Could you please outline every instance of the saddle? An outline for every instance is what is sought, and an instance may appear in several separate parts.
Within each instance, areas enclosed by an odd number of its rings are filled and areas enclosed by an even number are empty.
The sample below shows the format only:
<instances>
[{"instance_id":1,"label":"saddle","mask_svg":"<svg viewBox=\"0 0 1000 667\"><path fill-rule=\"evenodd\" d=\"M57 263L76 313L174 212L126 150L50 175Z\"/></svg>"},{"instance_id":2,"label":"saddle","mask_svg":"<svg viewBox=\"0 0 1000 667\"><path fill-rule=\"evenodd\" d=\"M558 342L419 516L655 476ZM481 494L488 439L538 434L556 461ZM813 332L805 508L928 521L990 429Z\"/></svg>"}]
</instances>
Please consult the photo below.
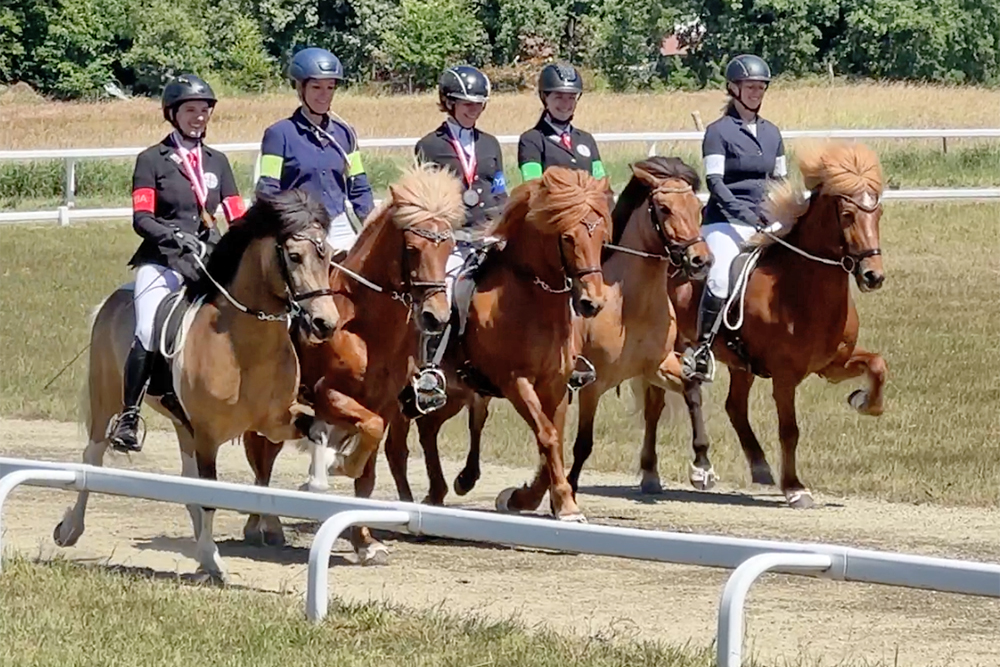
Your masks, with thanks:
<instances>
[{"instance_id":1,"label":"saddle","mask_svg":"<svg viewBox=\"0 0 1000 667\"><path fill-rule=\"evenodd\" d=\"M746 290L751 276L765 248L764 246L744 247L730 265L730 291L720 315L721 325L717 323L717 329L725 328L724 341L727 348L731 351L743 362L745 369L762 378L767 378L771 376L754 365L747 351L745 343L739 333L743 323Z\"/></svg>"},{"instance_id":2,"label":"saddle","mask_svg":"<svg viewBox=\"0 0 1000 667\"><path fill-rule=\"evenodd\" d=\"M174 390L173 377L173 361L183 342L183 335L190 323L190 319L201 305L202 298L192 301L185 287L168 295L160 304L154 317L152 347L149 376L146 394L151 397L158 398L163 406L193 434L193 428Z\"/></svg>"}]
</instances>

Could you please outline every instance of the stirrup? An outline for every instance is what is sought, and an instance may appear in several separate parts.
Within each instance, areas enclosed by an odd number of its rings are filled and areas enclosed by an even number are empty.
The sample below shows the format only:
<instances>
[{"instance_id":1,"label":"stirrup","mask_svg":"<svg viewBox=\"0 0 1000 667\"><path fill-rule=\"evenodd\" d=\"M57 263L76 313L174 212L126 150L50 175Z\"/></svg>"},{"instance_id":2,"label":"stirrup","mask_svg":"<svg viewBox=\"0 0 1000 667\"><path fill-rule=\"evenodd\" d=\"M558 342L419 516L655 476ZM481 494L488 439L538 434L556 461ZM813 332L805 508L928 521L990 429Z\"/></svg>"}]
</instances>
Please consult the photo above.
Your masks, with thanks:
<instances>
[{"instance_id":1,"label":"stirrup","mask_svg":"<svg viewBox=\"0 0 1000 667\"><path fill-rule=\"evenodd\" d=\"M708 383L713 382L716 368L715 358L710 346L706 346L702 352L700 348L688 347L682 356L682 377L684 380ZM704 363L704 370L699 370L699 365Z\"/></svg>"},{"instance_id":2,"label":"stirrup","mask_svg":"<svg viewBox=\"0 0 1000 667\"><path fill-rule=\"evenodd\" d=\"M574 370L571 374L567 384L570 391L577 391L590 384L596 381L597 377L596 370L592 363L582 355L576 358L588 367L587 370Z\"/></svg>"},{"instance_id":3,"label":"stirrup","mask_svg":"<svg viewBox=\"0 0 1000 667\"><path fill-rule=\"evenodd\" d=\"M140 452L143 447L146 435L145 421L138 408L128 408L113 416L109 422L105 436L115 451L126 453L131 452ZM131 418L135 420L135 427L124 434L116 433L126 418ZM134 440L135 444L131 444L130 440Z\"/></svg>"},{"instance_id":4,"label":"stirrup","mask_svg":"<svg viewBox=\"0 0 1000 667\"><path fill-rule=\"evenodd\" d=\"M441 369L436 367L427 367L422 369L411 381L414 394L414 407L421 415L425 415L442 407L447 403L446 382L445 375Z\"/></svg>"}]
</instances>

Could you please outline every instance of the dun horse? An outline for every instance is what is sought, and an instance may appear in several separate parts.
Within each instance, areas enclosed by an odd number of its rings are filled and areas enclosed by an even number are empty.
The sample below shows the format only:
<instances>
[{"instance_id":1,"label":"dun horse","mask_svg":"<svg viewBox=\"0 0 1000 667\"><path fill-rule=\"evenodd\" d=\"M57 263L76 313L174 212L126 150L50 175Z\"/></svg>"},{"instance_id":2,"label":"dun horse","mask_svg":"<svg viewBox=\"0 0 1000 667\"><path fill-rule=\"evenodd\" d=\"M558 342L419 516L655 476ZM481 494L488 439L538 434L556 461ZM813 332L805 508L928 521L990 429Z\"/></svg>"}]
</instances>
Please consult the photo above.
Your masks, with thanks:
<instances>
[{"instance_id":1,"label":"dun horse","mask_svg":"<svg viewBox=\"0 0 1000 667\"><path fill-rule=\"evenodd\" d=\"M331 285L342 320L331 338L319 345L300 343L305 397L315 404L317 417L332 425L329 448L314 445L308 489L321 492L327 488L327 454L333 459L330 472L339 472L355 479L356 496L369 497L374 487L375 454L390 416L397 410L397 397L408 381L420 331L441 331L451 318L444 285L446 261L454 245L453 230L465 220L460 181L449 172L427 164L408 172L390 188L390 197L370 215L360 236L342 264L347 271L332 267ZM276 456L283 446L252 432L244 435L246 453L259 485L268 486ZM244 530L248 540L279 544L285 540L278 517L251 515ZM383 561L387 551L365 528L352 529L352 542L362 563Z\"/></svg>"},{"instance_id":2,"label":"dun horse","mask_svg":"<svg viewBox=\"0 0 1000 667\"><path fill-rule=\"evenodd\" d=\"M275 440L296 439L315 431L311 408L298 402L299 366L288 331L290 312L299 313L316 343L330 335L340 316L329 291L329 251L324 241L330 219L324 207L301 191L293 190L254 204L240 222L223 236L208 263L209 277L187 287L193 305L184 315L176 346L163 354L160 372L169 372L174 392L184 413L179 417L162 404L153 384L143 401L172 420L180 444L183 476L216 479L216 459L219 445L253 429ZM102 466L110 421L121 408L123 385L122 370L134 331L133 284L118 288L99 306L92 326L85 413L89 442L82 456L85 463ZM196 556L200 574L225 582L227 574L213 537L214 509L188 505L197 544ZM83 533L88 493L83 491L53 532L56 544L73 546Z\"/></svg>"},{"instance_id":3,"label":"dun horse","mask_svg":"<svg viewBox=\"0 0 1000 667\"><path fill-rule=\"evenodd\" d=\"M606 180L597 180L583 172L551 166L541 178L516 187L496 231L506 245L490 254L478 273L464 334L450 351L450 361L459 372L467 388L479 394L470 404L470 416L485 419L485 395L506 398L533 430L542 462L531 485L503 491L496 500L500 511L536 510L548 490L556 518L571 521L583 521L564 470L562 434L568 402L567 383L580 347L579 332L574 332L570 298L576 312L588 319L598 316L605 304L605 288L600 265L601 250L610 228ZM420 418L421 438L429 468L436 463L437 474L432 473L432 503L445 496L435 440L442 424L461 409L469 394L452 383L447 406ZM407 419L397 413L391 427L385 451L402 497L410 493L405 477Z\"/></svg>"},{"instance_id":4,"label":"dun horse","mask_svg":"<svg viewBox=\"0 0 1000 667\"><path fill-rule=\"evenodd\" d=\"M772 188L769 219L783 223L784 231L771 235L759 235L755 242L766 246L749 278L742 304L736 299L732 311L743 313L742 326L732 332L724 324L714 344L714 354L729 368L730 384L725 408L750 465L753 483L775 484L771 469L749 422L748 399L755 377L770 377L778 418L782 458L781 487L791 507L811 507L813 498L796 473L796 455L799 433L795 409L796 387L813 372L834 384L866 374L869 386L849 394L848 403L863 415L882 415L887 366L883 358L858 346L859 319L849 287L852 275L861 293L878 290L884 281L879 232L883 178L877 155L865 145L833 142L804 153L799 162L808 197L784 183ZM695 440L694 466L703 472L691 478L696 487L713 478L701 408L699 385L685 387L696 400L688 402ZM662 389L644 386L646 430L642 460L645 481L654 479L656 467L655 431L663 401ZM693 341L702 286L689 283L671 287L682 336Z\"/></svg>"}]
</instances>

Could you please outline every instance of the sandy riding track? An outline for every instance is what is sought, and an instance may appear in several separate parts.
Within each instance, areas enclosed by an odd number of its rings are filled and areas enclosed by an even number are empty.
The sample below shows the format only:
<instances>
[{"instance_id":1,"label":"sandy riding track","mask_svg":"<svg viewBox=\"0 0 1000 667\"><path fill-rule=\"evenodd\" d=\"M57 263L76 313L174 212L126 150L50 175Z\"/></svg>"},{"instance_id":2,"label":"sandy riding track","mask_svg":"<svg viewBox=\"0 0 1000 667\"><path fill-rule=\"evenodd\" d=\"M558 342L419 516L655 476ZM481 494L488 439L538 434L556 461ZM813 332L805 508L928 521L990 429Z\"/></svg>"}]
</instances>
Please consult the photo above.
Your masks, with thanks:
<instances>
[{"instance_id":1,"label":"sandy riding track","mask_svg":"<svg viewBox=\"0 0 1000 667\"><path fill-rule=\"evenodd\" d=\"M451 613L471 611L497 616L517 615L528 625L545 624L558 630L602 638L640 638L707 645L714 637L717 603L727 571L591 557L564 555L428 539L417 540L385 534L392 558L387 567L364 568L354 565L348 544L340 543L330 566L334 593L353 600L384 599L417 608L438 606ZM769 663L820 657L826 665L848 660L881 660L902 665L1000 665L1000 601L866 585L828 582L774 575L766 577L750 596L748 632L751 652ZM740 536L840 543L855 546L995 561L1000 553L1000 511L892 504L819 495L815 510L797 511L787 508L777 490L750 495L726 490L698 494L675 483L660 497L639 497L635 477L588 473L580 497L581 507L592 522ZM14 493L5 515L6 545L30 556L60 556L85 562L148 568L161 573L193 572L190 518L181 506L102 496L92 496L84 535L76 547L61 550L52 543L51 531L74 496L62 491L22 488ZM242 544L243 515L220 510L216 523L216 536L235 585L300 593L304 588L306 561L315 524L285 522L289 544L282 548L251 548ZM57 422L0 420L0 454L51 460L79 461L83 441L75 425ZM109 456L108 465L179 475L180 461L175 441L164 432L151 432L141 456ZM529 471L485 465L480 486L461 503L490 508L499 489L528 480ZM307 457L289 449L278 460L275 485L292 489L305 479ZM251 482L241 447L226 446L220 456L220 477L228 481ZM384 466L380 466L376 497L394 498L394 491ZM415 494L425 489L421 460L411 460ZM461 466L446 460L446 473L451 479ZM348 492L345 480L336 479L336 492Z\"/></svg>"}]
</instances>

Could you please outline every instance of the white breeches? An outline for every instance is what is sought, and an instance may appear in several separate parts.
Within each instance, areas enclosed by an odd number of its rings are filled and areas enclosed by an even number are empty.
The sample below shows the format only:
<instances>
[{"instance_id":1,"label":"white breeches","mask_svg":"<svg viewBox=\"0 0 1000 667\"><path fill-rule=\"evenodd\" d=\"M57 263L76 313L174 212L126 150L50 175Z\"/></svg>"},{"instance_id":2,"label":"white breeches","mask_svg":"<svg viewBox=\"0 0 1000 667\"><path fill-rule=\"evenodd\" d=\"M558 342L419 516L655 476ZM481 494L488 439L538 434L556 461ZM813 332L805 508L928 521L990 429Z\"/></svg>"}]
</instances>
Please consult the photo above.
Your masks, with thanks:
<instances>
[{"instance_id":1,"label":"white breeches","mask_svg":"<svg viewBox=\"0 0 1000 667\"><path fill-rule=\"evenodd\" d=\"M139 266L135 278L134 296L135 322L135 336L146 351L154 351L153 333L154 320L158 307L165 297L181 288L183 281L182 275L173 270L156 264L147 264Z\"/></svg>"},{"instance_id":2,"label":"white breeches","mask_svg":"<svg viewBox=\"0 0 1000 667\"><path fill-rule=\"evenodd\" d=\"M454 286L462 267L465 262L467 257L473 252L474 248L466 244L456 244L452 252L449 256L446 262L446 275L445 277L446 295L450 306L453 302Z\"/></svg>"},{"instance_id":3,"label":"white breeches","mask_svg":"<svg viewBox=\"0 0 1000 667\"><path fill-rule=\"evenodd\" d=\"M749 225L722 222L709 224L702 227L702 233L715 259L709 271L707 282L708 289L718 298L725 298L729 296L730 282L730 268L734 260L739 254L741 244L751 238L757 231Z\"/></svg>"},{"instance_id":4,"label":"white breeches","mask_svg":"<svg viewBox=\"0 0 1000 667\"><path fill-rule=\"evenodd\" d=\"M355 232L346 212L341 214L332 219L326 238L327 243L336 251L349 251L359 235Z\"/></svg>"}]
</instances>

